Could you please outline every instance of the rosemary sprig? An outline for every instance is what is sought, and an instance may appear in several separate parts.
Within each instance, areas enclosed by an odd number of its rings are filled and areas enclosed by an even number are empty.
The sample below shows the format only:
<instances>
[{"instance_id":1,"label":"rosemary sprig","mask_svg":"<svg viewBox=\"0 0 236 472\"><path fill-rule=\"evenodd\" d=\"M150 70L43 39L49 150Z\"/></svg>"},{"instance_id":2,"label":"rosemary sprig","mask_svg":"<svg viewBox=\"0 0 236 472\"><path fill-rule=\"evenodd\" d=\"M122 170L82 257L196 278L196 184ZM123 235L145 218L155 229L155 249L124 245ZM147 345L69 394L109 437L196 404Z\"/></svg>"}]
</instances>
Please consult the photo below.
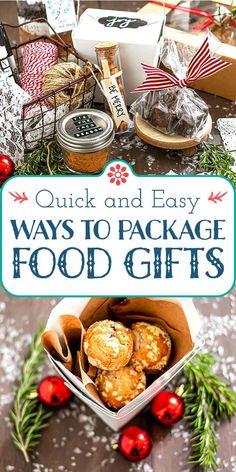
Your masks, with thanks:
<instances>
[{"instance_id":1,"label":"rosemary sprig","mask_svg":"<svg viewBox=\"0 0 236 472\"><path fill-rule=\"evenodd\" d=\"M236 185L236 173L231 169L234 164L234 158L230 151L223 150L223 147L210 143L202 142L198 147L197 154L196 154L199 158L198 162L202 170L206 172L222 176L229 178L232 182L235 187Z\"/></svg>"},{"instance_id":2,"label":"rosemary sprig","mask_svg":"<svg viewBox=\"0 0 236 472\"><path fill-rule=\"evenodd\" d=\"M31 175L60 174L68 174L68 169L64 166L62 151L60 147L55 140L43 143L38 147L32 150L25 151L24 162L17 165L15 171L15 175Z\"/></svg>"},{"instance_id":3,"label":"rosemary sprig","mask_svg":"<svg viewBox=\"0 0 236 472\"><path fill-rule=\"evenodd\" d=\"M192 431L192 452L189 463L195 464L206 470L217 470L216 456L218 445L216 434L217 426L220 420L226 417L229 419L236 413L236 393L229 389L229 386L218 378L214 373L212 368L216 361L210 354L200 353L193 360L184 367L184 373L186 380L185 390L183 396L185 407L186 418Z\"/></svg>"},{"instance_id":4,"label":"rosemary sprig","mask_svg":"<svg viewBox=\"0 0 236 472\"><path fill-rule=\"evenodd\" d=\"M45 406L39 402L38 398L33 394L37 387L36 381L40 367L45 363L45 355L41 341L41 335L43 330L39 329L36 333L33 339L28 357L25 361L23 368L19 386L17 390L11 416L13 423L13 430L11 434L13 442L18 449L23 453L26 462L30 461L28 452L30 452L39 442L41 435L41 430L46 427L48 418L52 415L51 411L47 410Z\"/></svg>"},{"instance_id":5,"label":"rosemary sprig","mask_svg":"<svg viewBox=\"0 0 236 472\"><path fill-rule=\"evenodd\" d=\"M51 140L53 141L43 143L38 147L32 150L26 151L25 154L24 162L16 166L15 175L45 175L50 174L57 175L66 174L71 175L64 164L62 151L56 140ZM236 188L236 173L231 169L234 164L234 158L230 152L225 150L220 146L204 142L198 146L197 155L199 158L198 164L202 171L218 175L224 176L230 179Z\"/></svg>"}]
</instances>

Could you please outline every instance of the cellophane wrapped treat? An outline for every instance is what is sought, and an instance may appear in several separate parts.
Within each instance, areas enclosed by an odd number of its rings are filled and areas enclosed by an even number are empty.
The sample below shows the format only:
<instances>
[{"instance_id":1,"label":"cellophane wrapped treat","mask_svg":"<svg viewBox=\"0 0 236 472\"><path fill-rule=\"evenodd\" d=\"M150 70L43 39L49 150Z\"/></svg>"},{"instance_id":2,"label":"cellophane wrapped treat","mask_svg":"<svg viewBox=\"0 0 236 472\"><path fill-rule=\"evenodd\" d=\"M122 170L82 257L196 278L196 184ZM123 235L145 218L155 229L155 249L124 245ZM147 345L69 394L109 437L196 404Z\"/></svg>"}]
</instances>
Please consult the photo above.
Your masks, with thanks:
<instances>
[{"instance_id":1,"label":"cellophane wrapped treat","mask_svg":"<svg viewBox=\"0 0 236 472\"><path fill-rule=\"evenodd\" d=\"M198 140L200 132L206 123L208 115L208 106L200 96L193 90L181 85L168 88L146 92L133 103L131 107L131 113L135 115L137 113L159 131L168 135L179 135ZM173 40L163 40L160 46L160 61L165 67L173 72L176 78L180 80L185 79L189 65L194 54L192 49L178 45Z\"/></svg>"}]
</instances>

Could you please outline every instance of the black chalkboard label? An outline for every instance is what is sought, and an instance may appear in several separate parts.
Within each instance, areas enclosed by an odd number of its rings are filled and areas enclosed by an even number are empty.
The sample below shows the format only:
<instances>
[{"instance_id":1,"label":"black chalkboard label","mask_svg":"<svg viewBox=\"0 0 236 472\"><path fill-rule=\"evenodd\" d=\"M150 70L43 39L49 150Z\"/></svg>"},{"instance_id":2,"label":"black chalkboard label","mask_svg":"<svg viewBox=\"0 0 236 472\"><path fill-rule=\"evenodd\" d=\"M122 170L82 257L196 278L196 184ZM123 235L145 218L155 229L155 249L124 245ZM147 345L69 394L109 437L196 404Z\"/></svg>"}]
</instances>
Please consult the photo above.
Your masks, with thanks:
<instances>
[{"instance_id":1,"label":"black chalkboard label","mask_svg":"<svg viewBox=\"0 0 236 472\"><path fill-rule=\"evenodd\" d=\"M138 18L121 17L113 16L108 16L106 17L102 17L98 19L98 22L106 27L115 27L121 29L129 28L132 29L136 29L140 27L142 27L148 24L147 22Z\"/></svg>"},{"instance_id":2,"label":"black chalkboard label","mask_svg":"<svg viewBox=\"0 0 236 472\"><path fill-rule=\"evenodd\" d=\"M96 125L94 121L87 115L80 115L77 117L72 118L74 122L75 128L76 126L76 132L74 135L74 137L78 138L90 136L98 133L104 130L103 129L102 127Z\"/></svg>"}]
</instances>

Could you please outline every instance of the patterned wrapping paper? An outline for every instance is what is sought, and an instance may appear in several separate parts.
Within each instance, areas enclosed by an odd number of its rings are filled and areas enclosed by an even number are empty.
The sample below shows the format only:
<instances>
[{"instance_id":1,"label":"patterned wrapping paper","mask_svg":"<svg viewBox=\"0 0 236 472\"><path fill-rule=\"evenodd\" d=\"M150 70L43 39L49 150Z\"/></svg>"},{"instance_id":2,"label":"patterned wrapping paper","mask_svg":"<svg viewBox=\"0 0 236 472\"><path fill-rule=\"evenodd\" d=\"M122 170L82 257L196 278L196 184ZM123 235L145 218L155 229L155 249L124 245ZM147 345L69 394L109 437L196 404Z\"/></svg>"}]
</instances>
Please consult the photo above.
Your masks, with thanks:
<instances>
[{"instance_id":1,"label":"patterned wrapping paper","mask_svg":"<svg viewBox=\"0 0 236 472\"><path fill-rule=\"evenodd\" d=\"M27 118L24 122L24 130L26 142L24 142L25 148L26 150L34 149L42 143L42 139L44 140L49 139L52 135L54 131L55 125L55 121L57 121L65 114L69 111L69 104L67 103L61 105L55 109L49 109L45 106L42 107L42 110L33 106L27 115Z\"/></svg>"},{"instance_id":2,"label":"patterned wrapping paper","mask_svg":"<svg viewBox=\"0 0 236 472\"><path fill-rule=\"evenodd\" d=\"M24 146L22 132L21 117L23 104L30 100L29 95L19 86L15 82L11 80L2 72L0 76L0 146L1 152L12 158L14 162L21 162L24 158Z\"/></svg>"},{"instance_id":3,"label":"patterned wrapping paper","mask_svg":"<svg viewBox=\"0 0 236 472\"><path fill-rule=\"evenodd\" d=\"M229 151L232 151L232 155L236 158L236 118L221 118L217 120L217 125L221 135L221 137L223 141L225 149Z\"/></svg>"},{"instance_id":4,"label":"patterned wrapping paper","mask_svg":"<svg viewBox=\"0 0 236 472\"><path fill-rule=\"evenodd\" d=\"M235 162L233 167L232 168L232 169L235 173L236 169L236 118L221 118L217 120L217 126L220 132L223 143L226 150L231 152L232 156L235 158Z\"/></svg>"}]
</instances>

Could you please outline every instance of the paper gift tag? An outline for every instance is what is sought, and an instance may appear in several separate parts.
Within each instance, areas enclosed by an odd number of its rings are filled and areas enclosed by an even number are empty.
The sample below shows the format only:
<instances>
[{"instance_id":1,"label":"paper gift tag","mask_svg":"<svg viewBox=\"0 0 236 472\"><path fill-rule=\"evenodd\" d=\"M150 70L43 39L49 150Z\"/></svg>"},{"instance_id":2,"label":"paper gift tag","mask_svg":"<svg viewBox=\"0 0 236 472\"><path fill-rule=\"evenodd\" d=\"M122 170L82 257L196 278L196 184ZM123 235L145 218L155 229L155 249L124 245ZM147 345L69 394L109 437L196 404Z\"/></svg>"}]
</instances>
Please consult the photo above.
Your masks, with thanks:
<instances>
[{"instance_id":1,"label":"paper gift tag","mask_svg":"<svg viewBox=\"0 0 236 472\"><path fill-rule=\"evenodd\" d=\"M73 29L76 25L76 16L74 4L74 0L45 0L46 11L47 15L48 22L52 25L56 32L59 33L69 31Z\"/></svg>"},{"instance_id":2,"label":"paper gift tag","mask_svg":"<svg viewBox=\"0 0 236 472\"><path fill-rule=\"evenodd\" d=\"M109 78L101 80L101 84L103 89L103 92L109 104L113 119L117 128L119 128L121 122L129 123L129 117L125 103L118 86L115 76L110 76Z\"/></svg>"}]
</instances>

